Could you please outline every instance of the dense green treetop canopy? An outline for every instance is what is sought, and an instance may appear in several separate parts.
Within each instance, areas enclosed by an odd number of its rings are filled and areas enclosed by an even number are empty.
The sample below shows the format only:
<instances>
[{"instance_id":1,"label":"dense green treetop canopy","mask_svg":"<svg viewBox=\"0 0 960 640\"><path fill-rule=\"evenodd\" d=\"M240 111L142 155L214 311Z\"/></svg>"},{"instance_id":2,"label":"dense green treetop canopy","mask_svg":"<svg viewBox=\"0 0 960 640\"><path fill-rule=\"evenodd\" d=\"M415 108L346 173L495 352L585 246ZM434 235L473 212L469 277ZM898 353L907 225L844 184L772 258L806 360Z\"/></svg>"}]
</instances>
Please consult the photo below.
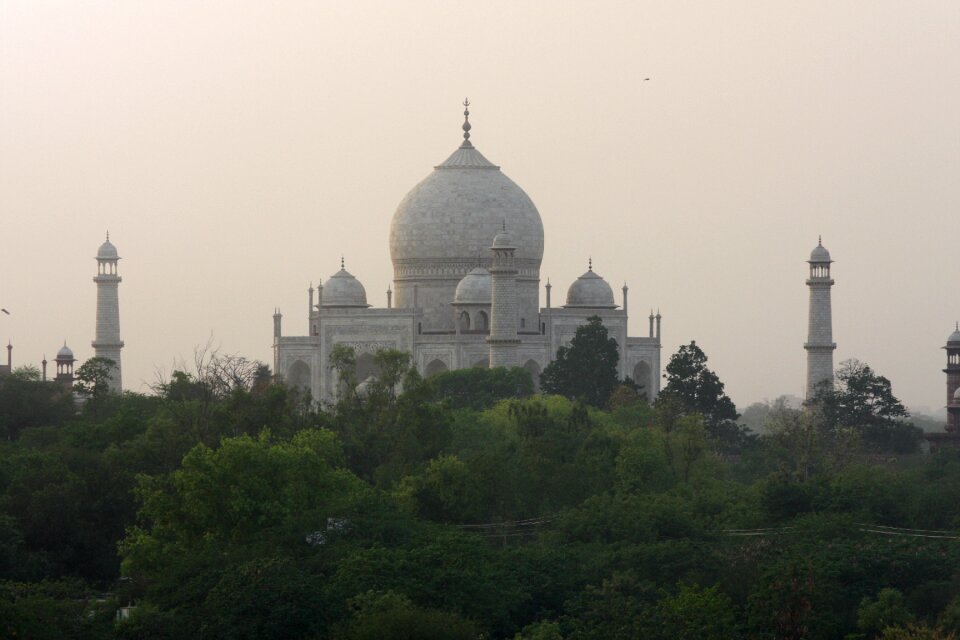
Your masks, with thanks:
<instances>
[{"instance_id":1,"label":"dense green treetop canopy","mask_svg":"<svg viewBox=\"0 0 960 640\"><path fill-rule=\"evenodd\" d=\"M572 399L580 398L594 407L605 407L609 398L619 384L617 369L619 358L619 350L616 340L610 336L600 317L591 316L584 325L579 326L569 346L561 346L558 350L555 359L544 370L541 375L541 386L544 392L562 395Z\"/></svg>"},{"instance_id":2,"label":"dense green treetop canopy","mask_svg":"<svg viewBox=\"0 0 960 640\"><path fill-rule=\"evenodd\" d=\"M870 366L852 358L841 363L836 373L834 385L822 384L815 393L813 404L821 413L823 428L832 431L851 429L877 451L891 450L903 453L917 451L922 433L910 423L908 411L893 394L891 382L886 378L874 372Z\"/></svg>"},{"instance_id":3,"label":"dense green treetop canopy","mask_svg":"<svg viewBox=\"0 0 960 640\"><path fill-rule=\"evenodd\" d=\"M705 367L706 356L691 344L676 357L674 390L652 406L635 394L621 393L608 411L562 395L534 395L519 370L494 370L437 383L420 377L403 353L385 351L378 359L380 374L360 393L346 385L339 401L323 408L295 390L269 383L244 361L175 373L152 396L107 393L97 407L64 405L62 387L23 374L0 379L0 408L7 430L0 444L0 637L102 640L200 638L342 640L385 637L537 640L800 639L946 638L960 626L960 451L943 451L933 456L875 456L900 440L867 437L871 430L905 418L885 396L888 386L860 367L849 385L841 368L836 407L794 409L781 402L766 413L760 435L731 456L729 442L709 422L732 423L721 382ZM874 399L848 399L849 390L867 389ZM117 609L134 604L129 619L116 622ZM473 376L488 386L472 391L465 384Z\"/></svg>"}]
</instances>

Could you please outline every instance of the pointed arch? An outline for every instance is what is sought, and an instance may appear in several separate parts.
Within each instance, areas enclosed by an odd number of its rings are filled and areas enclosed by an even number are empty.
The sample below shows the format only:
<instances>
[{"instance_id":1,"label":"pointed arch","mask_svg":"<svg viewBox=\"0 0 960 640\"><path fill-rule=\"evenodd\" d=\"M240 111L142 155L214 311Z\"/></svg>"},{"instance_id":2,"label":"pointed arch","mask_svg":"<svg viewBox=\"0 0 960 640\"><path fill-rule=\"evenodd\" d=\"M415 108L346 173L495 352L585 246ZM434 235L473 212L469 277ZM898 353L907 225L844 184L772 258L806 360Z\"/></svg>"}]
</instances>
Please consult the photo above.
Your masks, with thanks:
<instances>
[{"instance_id":1,"label":"pointed arch","mask_svg":"<svg viewBox=\"0 0 960 640\"><path fill-rule=\"evenodd\" d=\"M479 330L489 330L489 319L488 315L485 310L481 310L477 312L476 317L475 328Z\"/></svg>"},{"instance_id":2,"label":"pointed arch","mask_svg":"<svg viewBox=\"0 0 960 640\"><path fill-rule=\"evenodd\" d=\"M464 310L459 315L459 326L461 331L468 331L471 327L471 323L470 316L468 311Z\"/></svg>"},{"instance_id":3,"label":"pointed arch","mask_svg":"<svg viewBox=\"0 0 960 640\"><path fill-rule=\"evenodd\" d=\"M633 380L638 386L641 393L647 393L648 398L650 398L651 381L652 370L649 364L645 361L641 361L636 364L633 370Z\"/></svg>"},{"instance_id":4,"label":"pointed arch","mask_svg":"<svg viewBox=\"0 0 960 640\"><path fill-rule=\"evenodd\" d=\"M362 353L356 357L356 379L357 383L362 382L371 376L374 376L378 374L378 368L375 361L375 356L370 353Z\"/></svg>"},{"instance_id":5,"label":"pointed arch","mask_svg":"<svg viewBox=\"0 0 960 640\"><path fill-rule=\"evenodd\" d=\"M288 386L302 391L311 389L311 373L310 368L306 363L301 360L297 360L290 365L287 371L286 380Z\"/></svg>"},{"instance_id":6,"label":"pointed arch","mask_svg":"<svg viewBox=\"0 0 960 640\"><path fill-rule=\"evenodd\" d=\"M425 377L429 377L436 374L448 371L446 363L439 359L434 359L428 363L425 369Z\"/></svg>"}]
</instances>

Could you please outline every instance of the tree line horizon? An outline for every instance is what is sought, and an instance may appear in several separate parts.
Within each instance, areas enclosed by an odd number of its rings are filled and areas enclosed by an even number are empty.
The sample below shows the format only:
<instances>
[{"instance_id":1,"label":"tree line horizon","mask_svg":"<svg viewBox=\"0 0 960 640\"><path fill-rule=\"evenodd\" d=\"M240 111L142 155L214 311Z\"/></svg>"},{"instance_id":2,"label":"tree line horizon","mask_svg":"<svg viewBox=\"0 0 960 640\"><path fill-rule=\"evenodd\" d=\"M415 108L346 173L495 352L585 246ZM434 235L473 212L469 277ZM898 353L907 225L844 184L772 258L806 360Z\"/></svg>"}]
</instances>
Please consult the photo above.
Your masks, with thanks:
<instances>
[{"instance_id":1,"label":"tree line horizon","mask_svg":"<svg viewBox=\"0 0 960 640\"><path fill-rule=\"evenodd\" d=\"M424 379L401 351L378 352L378 374L361 389L351 372L356 354L342 348L333 360L342 381L337 402L323 405L271 378L259 362L205 351L190 371L176 371L150 395L108 392L109 363L93 362L79 381L87 400L78 411L69 392L22 369L0 380L0 636L26 638L302 638L306 639L423 638L542 640L608 639L954 638L960 624L960 451L918 456L921 435L885 379L863 363L847 362L837 371L837 384L800 410L779 402L769 407L761 430L747 430L696 342L681 347L666 366L666 385L652 404L633 381L617 379L615 346L599 319L586 323L541 376L541 394L524 368L452 370Z\"/></svg>"}]
</instances>

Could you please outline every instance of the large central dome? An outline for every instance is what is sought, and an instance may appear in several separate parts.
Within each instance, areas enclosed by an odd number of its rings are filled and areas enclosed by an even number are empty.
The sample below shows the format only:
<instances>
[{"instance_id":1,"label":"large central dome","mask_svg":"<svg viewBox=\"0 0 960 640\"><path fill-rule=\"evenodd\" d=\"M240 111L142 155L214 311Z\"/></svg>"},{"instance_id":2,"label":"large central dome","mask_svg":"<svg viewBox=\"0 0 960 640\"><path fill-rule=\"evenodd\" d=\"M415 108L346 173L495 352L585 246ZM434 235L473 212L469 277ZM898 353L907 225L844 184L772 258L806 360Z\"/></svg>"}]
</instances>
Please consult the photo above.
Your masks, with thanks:
<instances>
[{"instance_id":1,"label":"large central dome","mask_svg":"<svg viewBox=\"0 0 960 640\"><path fill-rule=\"evenodd\" d=\"M516 259L521 277L537 277L543 253L543 224L534 203L521 188L484 157L468 140L451 156L411 190L399 205L393 217L389 239L396 280L444 275L458 280L476 266L479 257L486 262L492 240L505 223L517 243Z\"/></svg>"},{"instance_id":2,"label":"large central dome","mask_svg":"<svg viewBox=\"0 0 960 640\"><path fill-rule=\"evenodd\" d=\"M390 239L397 307L421 309L423 331L450 331L454 329L451 307L457 285L473 268L490 265L490 247L496 234L506 226L516 244L518 308L521 323L535 321L538 305L538 284L544 244L543 225L537 209L527 194L474 147L469 139L470 122L464 122L464 142L446 160L409 192L399 205L392 219Z\"/></svg>"}]
</instances>

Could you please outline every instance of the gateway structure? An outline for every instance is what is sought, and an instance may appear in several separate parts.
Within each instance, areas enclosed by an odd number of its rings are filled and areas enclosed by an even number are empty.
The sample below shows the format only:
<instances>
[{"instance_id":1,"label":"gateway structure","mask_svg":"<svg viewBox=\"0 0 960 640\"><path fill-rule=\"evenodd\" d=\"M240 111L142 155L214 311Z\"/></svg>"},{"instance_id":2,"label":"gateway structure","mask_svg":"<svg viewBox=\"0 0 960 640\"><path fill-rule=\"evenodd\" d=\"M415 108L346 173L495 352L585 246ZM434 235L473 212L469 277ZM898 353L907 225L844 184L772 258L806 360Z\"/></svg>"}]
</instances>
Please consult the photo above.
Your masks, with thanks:
<instances>
[{"instance_id":1,"label":"gateway structure","mask_svg":"<svg viewBox=\"0 0 960 640\"><path fill-rule=\"evenodd\" d=\"M544 248L544 230L540 214L527 194L474 147L470 140L469 110L464 110L463 143L405 196L392 218L390 248L394 271L394 288L387 291L387 307L375 309L368 304L365 288L344 266L316 289L308 289L307 336L283 336L280 311L274 314L274 372L289 384L310 391L314 398L329 400L336 396L336 373L331 370L330 353L336 345L346 345L356 350L358 382L377 374L373 356L378 350L395 349L410 353L414 364L424 376L468 367L523 366L535 379L589 317L598 315L620 348L619 376L633 378L653 400L660 389L660 315L651 313L647 337L629 337L627 331L627 285L622 286L622 305L616 304L611 286L593 270L592 259L586 272L570 285L564 305L553 307L549 280L545 287L545 307L540 307L540 269Z\"/></svg>"}]
</instances>

